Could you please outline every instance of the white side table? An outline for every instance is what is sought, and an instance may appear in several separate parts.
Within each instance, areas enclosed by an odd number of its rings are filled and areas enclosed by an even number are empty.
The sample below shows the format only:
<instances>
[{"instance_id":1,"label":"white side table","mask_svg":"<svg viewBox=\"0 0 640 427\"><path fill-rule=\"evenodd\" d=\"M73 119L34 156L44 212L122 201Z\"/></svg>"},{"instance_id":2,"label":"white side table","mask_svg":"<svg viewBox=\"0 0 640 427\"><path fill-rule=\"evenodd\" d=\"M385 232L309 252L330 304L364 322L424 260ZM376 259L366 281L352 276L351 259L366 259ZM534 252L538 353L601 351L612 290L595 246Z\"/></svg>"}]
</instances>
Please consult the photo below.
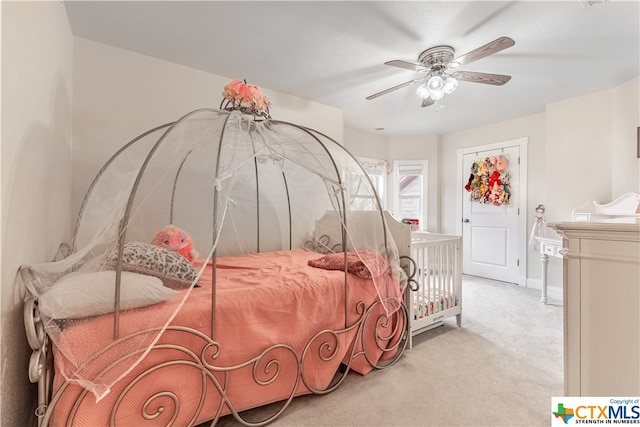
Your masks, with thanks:
<instances>
[{"instance_id":1,"label":"white side table","mask_svg":"<svg viewBox=\"0 0 640 427\"><path fill-rule=\"evenodd\" d=\"M545 238L541 237L536 237L540 245L541 260L542 268L542 287L541 300L545 305L547 302L547 267L550 255L551 256L559 258L564 258L560 252L562 248L562 240Z\"/></svg>"}]
</instances>

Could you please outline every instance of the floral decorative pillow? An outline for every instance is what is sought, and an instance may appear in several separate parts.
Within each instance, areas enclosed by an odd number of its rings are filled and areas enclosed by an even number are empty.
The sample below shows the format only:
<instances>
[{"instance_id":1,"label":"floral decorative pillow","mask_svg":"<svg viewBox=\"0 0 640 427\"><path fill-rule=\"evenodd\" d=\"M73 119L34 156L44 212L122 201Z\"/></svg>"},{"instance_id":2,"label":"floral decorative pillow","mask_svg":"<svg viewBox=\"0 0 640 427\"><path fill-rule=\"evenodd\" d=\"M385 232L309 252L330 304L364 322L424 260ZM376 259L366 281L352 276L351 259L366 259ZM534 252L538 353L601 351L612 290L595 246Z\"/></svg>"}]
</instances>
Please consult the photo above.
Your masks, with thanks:
<instances>
[{"instance_id":1,"label":"floral decorative pillow","mask_svg":"<svg viewBox=\"0 0 640 427\"><path fill-rule=\"evenodd\" d=\"M122 270L132 272L154 276L160 278L166 286L173 288L188 288L198 277L198 273L190 262L183 256L175 252L151 244L139 242L125 243L123 251L122 264ZM117 251L114 251L109 257L107 264L111 268L115 268L117 261Z\"/></svg>"}]
</instances>

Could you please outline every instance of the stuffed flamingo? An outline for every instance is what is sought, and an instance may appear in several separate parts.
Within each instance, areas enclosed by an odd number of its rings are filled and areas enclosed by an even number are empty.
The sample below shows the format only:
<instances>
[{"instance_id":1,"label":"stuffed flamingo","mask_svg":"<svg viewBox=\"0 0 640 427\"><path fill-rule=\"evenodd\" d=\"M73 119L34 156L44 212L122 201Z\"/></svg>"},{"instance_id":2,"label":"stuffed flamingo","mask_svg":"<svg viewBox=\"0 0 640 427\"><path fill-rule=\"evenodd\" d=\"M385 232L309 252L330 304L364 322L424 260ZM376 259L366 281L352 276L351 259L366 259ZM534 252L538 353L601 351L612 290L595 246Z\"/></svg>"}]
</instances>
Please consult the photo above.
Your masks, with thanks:
<instances>
[{"instance_id":1,"label":"stuffed flamingo","mask_svg":"<svg viewBox=\"0 0 640 427\"><path fill-rule=\"evenodd\" d=\"M153 244L180 254L186 258L189 262L193 262L194 258L197 257L197 252L193 249L192 242L190 235L183 230L172 225L170 225L165 227L155 235L152 241Z\"/></svg>"}]
</instances>

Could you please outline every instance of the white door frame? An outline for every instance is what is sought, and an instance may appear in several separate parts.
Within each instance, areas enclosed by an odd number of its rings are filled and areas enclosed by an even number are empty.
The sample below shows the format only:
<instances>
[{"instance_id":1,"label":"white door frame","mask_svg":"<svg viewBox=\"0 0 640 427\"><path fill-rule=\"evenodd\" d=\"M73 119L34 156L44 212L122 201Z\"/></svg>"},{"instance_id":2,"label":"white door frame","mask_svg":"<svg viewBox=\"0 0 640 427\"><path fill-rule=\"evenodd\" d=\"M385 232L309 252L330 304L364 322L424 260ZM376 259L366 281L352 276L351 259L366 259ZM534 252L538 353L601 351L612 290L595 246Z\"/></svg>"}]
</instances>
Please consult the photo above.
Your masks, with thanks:
<instances>
[{"instance_id":1,"label":"white door frame","mask_svg":"<svg viewBox=\"0 0 640 427\"><path fill-rule=\"evenodd\" d=\"M457 149L457 169L456 188L458 192L456 199L456 216L458 219L456 225L456 234L462 235L463 199L465 195L462 190L464 186L464 177L467 171L463 170L463 156L467 154L476 153L482 151L498 149L508 147L519 146L520 156L519 163L520 175L519 179L520 193L518 200L519 217L518 218L518 257L519 261L518 272L518 285L526 288L527 282L527 187L527 151L528 137L522 137L517 139L504 141L496 143L472 147Z\"/></svg>"}]
</instances>

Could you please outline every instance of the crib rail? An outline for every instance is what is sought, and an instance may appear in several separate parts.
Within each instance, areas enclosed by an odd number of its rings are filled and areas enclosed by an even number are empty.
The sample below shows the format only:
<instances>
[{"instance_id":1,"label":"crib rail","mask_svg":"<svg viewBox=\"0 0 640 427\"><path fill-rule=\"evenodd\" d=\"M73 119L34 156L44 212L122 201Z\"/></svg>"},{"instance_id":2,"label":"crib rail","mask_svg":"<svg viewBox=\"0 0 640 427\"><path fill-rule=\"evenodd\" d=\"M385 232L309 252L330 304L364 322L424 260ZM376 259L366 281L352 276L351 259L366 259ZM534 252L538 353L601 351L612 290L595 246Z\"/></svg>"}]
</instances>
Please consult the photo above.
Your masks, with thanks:
<instances>
[{"instance_id":1,"label":"crib rail","mask_svg":"<svg viewBox=\"0 0 640 427\"><path fill-rule=\"evenodd\" d=\"M411 336L440 325L444 319L453 316L457 316L457 325L461 326L461 270L461 236L422 232L412 232L411 256L415 263L414 290L408 291L408 306L410 313ZM410 339L409 348L413 345Z\"/></svg>"}]
</instances>

